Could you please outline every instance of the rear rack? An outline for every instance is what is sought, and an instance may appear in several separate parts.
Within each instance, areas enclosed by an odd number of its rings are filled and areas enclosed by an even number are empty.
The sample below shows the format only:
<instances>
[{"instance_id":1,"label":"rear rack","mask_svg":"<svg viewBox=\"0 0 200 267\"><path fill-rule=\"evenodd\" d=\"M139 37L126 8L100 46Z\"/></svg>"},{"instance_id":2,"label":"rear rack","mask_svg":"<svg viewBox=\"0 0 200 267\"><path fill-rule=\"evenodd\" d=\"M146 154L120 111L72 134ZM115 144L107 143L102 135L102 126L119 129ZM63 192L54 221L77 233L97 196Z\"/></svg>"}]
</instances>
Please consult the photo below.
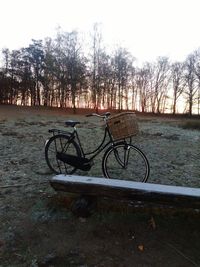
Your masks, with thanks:
<instances>
[{"instance_id":1,"label":"rear rack","mask_svg":"<svg viewBox=\"0 0 200 267\"><path fill-rule=\"evenodd\" d=\"M72 133L68 131L61 130L57 129L53 128L55 129L49 129L49 131L47 132L55 134L55 133L58 134L56 133L60 134L71 135Z\"/></svg>"}]
</instances>

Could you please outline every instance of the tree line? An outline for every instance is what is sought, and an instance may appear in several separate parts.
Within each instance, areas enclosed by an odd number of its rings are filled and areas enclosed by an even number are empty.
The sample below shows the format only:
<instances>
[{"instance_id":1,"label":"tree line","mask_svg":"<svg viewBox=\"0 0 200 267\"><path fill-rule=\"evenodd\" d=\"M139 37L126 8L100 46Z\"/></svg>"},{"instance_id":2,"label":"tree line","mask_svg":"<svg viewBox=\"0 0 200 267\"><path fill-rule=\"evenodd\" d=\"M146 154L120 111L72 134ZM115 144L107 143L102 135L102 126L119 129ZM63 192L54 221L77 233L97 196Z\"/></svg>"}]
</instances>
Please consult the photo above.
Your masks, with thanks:
<instances>
[{"instance_id":1,"label":"tree line","mask_svg":"<svg viewBox=\"0 0 200 267\"><path fill-rule=\"evenodd\" d=\"M58 31L55 38L47 38L44 40L32 40L28 47L10 51L8 48L2 50L3 61L0 70L0 104L37 105L63 107L72 107L76 112L76 108L93 108L97 111L100 109L135 110L143 112L162 113L187 113L190 115L196 113L200 114L200 49L189 54L183 62L170 62L168 57L158 57L155 62L146 62L141 66L136 66L136 59L128 50L122 47L118 47L113 51L108 53L103 45L102 35L96 23L87 50L77 31L68 32Z\"/></svg>"}]
</instances>

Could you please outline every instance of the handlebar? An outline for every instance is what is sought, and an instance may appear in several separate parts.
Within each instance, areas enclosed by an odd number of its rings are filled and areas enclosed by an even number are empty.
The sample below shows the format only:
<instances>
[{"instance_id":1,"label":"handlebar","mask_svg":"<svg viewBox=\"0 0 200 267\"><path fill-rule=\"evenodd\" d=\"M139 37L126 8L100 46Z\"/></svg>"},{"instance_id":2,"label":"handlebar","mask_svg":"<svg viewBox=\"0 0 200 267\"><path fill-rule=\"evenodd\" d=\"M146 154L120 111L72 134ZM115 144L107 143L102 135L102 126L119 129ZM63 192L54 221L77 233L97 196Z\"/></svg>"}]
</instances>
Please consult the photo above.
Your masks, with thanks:
<instances>
[{"instance_id":1,"label":"handlebar","mask_svg":"<svg viewBox=\"0 0 200 267\"><path fill-rule=\"evenodd\" d=\"M108 118L111 114L110 112L105 112L107 113L99 114L95 113L87 114L86 117L89 117L94 116L99 117L104 119Z\"/></svg>"}]
</instances>

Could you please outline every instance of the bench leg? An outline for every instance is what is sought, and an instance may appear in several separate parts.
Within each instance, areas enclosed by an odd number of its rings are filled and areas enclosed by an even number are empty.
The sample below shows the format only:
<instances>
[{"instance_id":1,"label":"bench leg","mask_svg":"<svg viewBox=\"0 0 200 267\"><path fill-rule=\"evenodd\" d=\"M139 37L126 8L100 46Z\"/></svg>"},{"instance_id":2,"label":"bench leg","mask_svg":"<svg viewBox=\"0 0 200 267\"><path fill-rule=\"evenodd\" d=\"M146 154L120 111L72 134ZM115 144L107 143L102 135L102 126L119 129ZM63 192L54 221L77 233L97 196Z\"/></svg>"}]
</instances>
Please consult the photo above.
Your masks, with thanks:
<instances>
[{"instance_id":1,"label":"bench leg","mask_svg":"<svg viewBox=\"0 0 200 267\"><path fill-rule=\"evenodd\" d=\"M78 217L82 217L85 218L91 216L95 211L97 207L97 197L94 196L82 195L79 197L72 203L71 210L74 215Z\"/></svg>"}]
</instances>

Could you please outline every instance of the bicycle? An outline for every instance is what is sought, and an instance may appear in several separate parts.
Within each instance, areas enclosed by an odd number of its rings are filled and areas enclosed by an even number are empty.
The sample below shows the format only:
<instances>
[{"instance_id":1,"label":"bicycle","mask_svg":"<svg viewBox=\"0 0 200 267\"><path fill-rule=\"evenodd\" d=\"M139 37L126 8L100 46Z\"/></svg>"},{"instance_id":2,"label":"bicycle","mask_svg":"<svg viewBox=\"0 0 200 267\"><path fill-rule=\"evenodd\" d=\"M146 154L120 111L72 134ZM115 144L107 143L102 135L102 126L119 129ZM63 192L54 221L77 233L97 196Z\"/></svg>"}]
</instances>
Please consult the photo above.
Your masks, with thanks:
<instances>
[{"instance_id":1,"label":"bicycle","mask_svg":"<svg viewBox=\"0 0 200 267\"><path fill-rule=\"evenodd\" d=\"M104 177L109 178L131 180L141 182L146 182L149 176L150 170L149 163L146 156L139 148L132 144L132 136L114 138L114 136L110 122L112 122L112 116L110 119L110 113L107 112L100 115L95 113L90 114L85 116L95 116L104 120L104 136L99 145L92 151L85 153L78 134L76 127L80 123L79 121L69 120L65 122L65 125L74 129L70 132L57 129L51 129L48 131L54 135L50 139L46 141L45 148L45 157L48 167L56 174L72 174L78 170L89 171L94 164L94 158L106 148L102 160L102 169ZM119 119L113 123L119 123ZM120 128L118 124L115 128ZM108 137L109 141L105 141Z\"/></svg>"}]
</instances>

